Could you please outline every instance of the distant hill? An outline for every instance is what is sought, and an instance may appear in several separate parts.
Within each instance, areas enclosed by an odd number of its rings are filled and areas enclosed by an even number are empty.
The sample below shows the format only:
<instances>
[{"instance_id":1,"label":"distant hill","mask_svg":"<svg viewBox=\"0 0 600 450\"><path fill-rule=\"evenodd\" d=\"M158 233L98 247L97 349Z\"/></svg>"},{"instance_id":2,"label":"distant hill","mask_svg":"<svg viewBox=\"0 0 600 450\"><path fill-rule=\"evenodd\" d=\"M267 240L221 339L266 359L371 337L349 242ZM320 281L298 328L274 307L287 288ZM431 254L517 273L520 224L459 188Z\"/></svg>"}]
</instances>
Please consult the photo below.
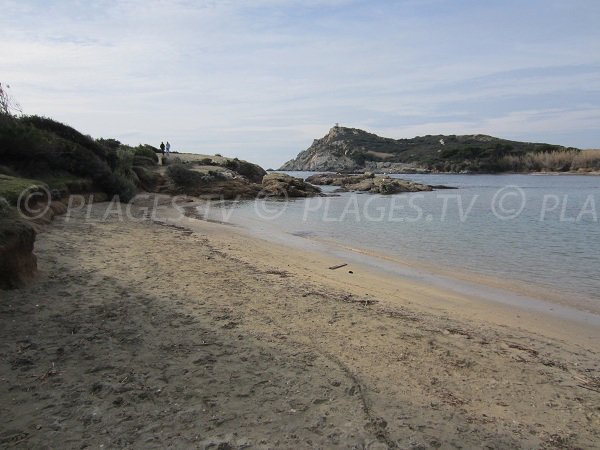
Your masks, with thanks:
<instances>
[{"instance_id":1,"label":"distant hill","mask_svg":"<svg viewBox=\"0 0 600 450\"><path fill-rule=\"evenodd\" d=\"M279 170L325 171L343 171L370 170L386 172L404 172L425 171L448 172L485 172L490 173L514 170L517 159L529 154L572 153L580 150L558 145L512 141L485 135L430 135L408 139L394 139L382 137L359 129L334 126L322 139L316 139L309 148L299 153L296 158L285 163Z\"/></svg>"}]
</instances>

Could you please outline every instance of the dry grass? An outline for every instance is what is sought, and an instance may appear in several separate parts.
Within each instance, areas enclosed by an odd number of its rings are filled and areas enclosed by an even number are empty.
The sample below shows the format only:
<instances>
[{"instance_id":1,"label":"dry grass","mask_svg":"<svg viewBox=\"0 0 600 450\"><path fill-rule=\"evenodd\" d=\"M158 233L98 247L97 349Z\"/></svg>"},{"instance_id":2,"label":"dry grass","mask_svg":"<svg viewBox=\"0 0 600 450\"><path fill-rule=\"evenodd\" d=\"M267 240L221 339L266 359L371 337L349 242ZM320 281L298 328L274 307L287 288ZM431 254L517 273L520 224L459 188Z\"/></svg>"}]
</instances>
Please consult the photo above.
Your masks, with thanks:
<instances>
[{"instance_id":1,"label":"dry grass","mask_svg":"<svg viewBox=\"0 0 600 450\"><path fill-rule=\"evenodd\" d=\"M579 152L575 157L572 164L572 170L587 169L600 169L600 148L595 150L587 150Z\"/></svg>"},{"instance_id":2,"label":"dry grass","mask_svg":"<svg viewBox=\"0 0 600 450\"><path fill-rule=\"evenodd\" d=\"M522 171L555 171L559 172L574 171L587 172L600 170L600 150L592 150L555 152L529 153L522 156L507 156L502 159L501 163L509 170L517 172Z\"/></svg>"}]
</instances>

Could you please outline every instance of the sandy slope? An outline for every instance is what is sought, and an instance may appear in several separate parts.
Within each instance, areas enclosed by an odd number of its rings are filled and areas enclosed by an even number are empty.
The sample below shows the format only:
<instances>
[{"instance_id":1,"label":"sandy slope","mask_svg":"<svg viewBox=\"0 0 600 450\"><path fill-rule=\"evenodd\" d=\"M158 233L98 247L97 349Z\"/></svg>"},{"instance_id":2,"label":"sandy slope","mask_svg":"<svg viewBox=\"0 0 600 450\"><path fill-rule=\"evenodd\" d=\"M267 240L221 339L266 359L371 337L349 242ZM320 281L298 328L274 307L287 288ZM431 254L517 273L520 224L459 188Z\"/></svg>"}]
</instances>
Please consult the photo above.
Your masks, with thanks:
<instances>
[{"instance_id":1,"label":"sandy slope","mask_svg":"<svg viewBox=\"0 0 600 450\"><path fill-rule=\"evenodd\" d=\"M37 250L41 272L36 283L20 291L0 292L0 447L45 448L121 447L278 448L597 448L600 441L600 394L596 382L600 374L597 330L582 330L565 323L564 331L551 322L514 314L486 305L471 308L473 299L451 298L444 304L441 292L357 270L328 271L329 259L251 239L231 227L182 219L178 224L120 221L115 215L101 222L103 205L98 205L87 222L80 213L68 221L61 217L38 239Z\"/></svg>"}]
</instances>

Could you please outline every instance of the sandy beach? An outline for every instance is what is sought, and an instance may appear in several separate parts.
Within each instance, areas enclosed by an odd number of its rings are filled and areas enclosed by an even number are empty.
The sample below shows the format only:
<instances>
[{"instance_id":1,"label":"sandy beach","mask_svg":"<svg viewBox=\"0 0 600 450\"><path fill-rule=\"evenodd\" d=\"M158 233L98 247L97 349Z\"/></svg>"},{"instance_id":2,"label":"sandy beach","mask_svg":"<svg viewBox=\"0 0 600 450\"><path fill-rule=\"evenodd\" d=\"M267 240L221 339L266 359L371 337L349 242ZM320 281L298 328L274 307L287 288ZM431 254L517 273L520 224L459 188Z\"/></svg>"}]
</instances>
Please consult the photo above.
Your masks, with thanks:
<instances>
[{"instance_id":1,"label":"sandy beach","mask_svg":"<svg viewBox=\"0 0 600 450\"><path fill-rule=\"evenodd\" d=\"M170 210L157 220L129 220L113 214L103 219L107 203L95 205L88 219L84 210L58 218L38 235L36 245L39 273L34 283L20 290L0 291L0 448L363 448L600 448L600 329L596 326L447 291L353 263L334 271L328 268L347 261L319 252L284 246L251 236L241 228L189 218L179 218Z\"/></svg>"}]
</instances>

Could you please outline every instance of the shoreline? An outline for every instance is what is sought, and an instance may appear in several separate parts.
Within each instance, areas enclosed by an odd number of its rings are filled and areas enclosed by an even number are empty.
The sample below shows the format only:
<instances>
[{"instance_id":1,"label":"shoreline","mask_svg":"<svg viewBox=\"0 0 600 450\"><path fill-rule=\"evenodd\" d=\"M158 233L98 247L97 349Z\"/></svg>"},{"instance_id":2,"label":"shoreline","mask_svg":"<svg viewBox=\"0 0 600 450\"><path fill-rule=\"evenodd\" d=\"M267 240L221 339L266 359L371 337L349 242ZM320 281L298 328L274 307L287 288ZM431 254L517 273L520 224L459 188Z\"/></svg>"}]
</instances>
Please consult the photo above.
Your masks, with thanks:
<instances>
[{"instance_id":1,"label":"shoreline","mask_svg":"<svg viewBox=\"0 0 600 450\"><path fill-rule=\"evenodd\" d=\"M19 291L7 291L0 312L0 413L7 418L0 426L0 444L24 448L46 446L132 448L177 446L207 448L324 448L491 447L500 449L570 447L593 448L600 439L600 413L597 409L600 362L597 344L599 329L483 302L437 287L425 286L355 263L335 271L327 268L341 262L339 256L283 246L250 235L243 228L165 214L157 221L128 220L114 215L104 218L105 204L94 204L89 221L81 210L68 218L59 217L40 234L36 246L40 272L35 282Z\"/></svg>"},{"instance_id":2,"label":"shoreline","mask_svg":"<svg viewBox=\"0 0 600 450\"><path fill-rule=\"evenodd\" d=\"M502 175L528 175L543 176L547 175L554 176L575 176L579 175L588 176L600 176L600 171L580 172L556 172L549 171L545 172L471 172L467 173L455 172L372 172L376 175L454 175L467 176L471 175L476 176L487 175L485 176ZM346 173L350 174L355 173L360 173L371 172L371 171L366 170L354 172L339 171L324 171L302 170L288 170L276 169L269 172L279 172L286 173L293 172L312 173Z\"/></svg>"},{"instance_id":3,"label":"shoreline","mask_svg":"<svg viewBox=\"0 0 600 450\"><path fill-rule=\"evenodd\" d=\"M580 304L571 304L560 301L561 294L552 295L546 290L526 289L522 282L518 286L510 285L510 281L419 262L399 260L388 255L376 255L368 250L352 248L336 242L276 232L267 228L261 231L251 229L232 223L210 220L200 217L187 217L180 219L170 218L176 224L194 230L207 230L201 223L206 223L214 237L224 241L245 242L247 246L239 256L246 256L246 252L257 255L264 261L273 261L307 280L315 280L354 292L358 295L369 295L370 290L383 297L392 298L400 291L410 292L412 296L400 296L398 301L392 301L390 306L398 306L403 300L424 311L437 310L466 319L490 320L494 325L522 327L536 333L547 333L553 337L576 339L585 336L581 342L586 343L600 338L600 315L597 311L588 311ZM338 272L326 269L336 264L346 262L350 264ZM179 214L172 210L172 217Z\"/></svg>"}]
</instances>

